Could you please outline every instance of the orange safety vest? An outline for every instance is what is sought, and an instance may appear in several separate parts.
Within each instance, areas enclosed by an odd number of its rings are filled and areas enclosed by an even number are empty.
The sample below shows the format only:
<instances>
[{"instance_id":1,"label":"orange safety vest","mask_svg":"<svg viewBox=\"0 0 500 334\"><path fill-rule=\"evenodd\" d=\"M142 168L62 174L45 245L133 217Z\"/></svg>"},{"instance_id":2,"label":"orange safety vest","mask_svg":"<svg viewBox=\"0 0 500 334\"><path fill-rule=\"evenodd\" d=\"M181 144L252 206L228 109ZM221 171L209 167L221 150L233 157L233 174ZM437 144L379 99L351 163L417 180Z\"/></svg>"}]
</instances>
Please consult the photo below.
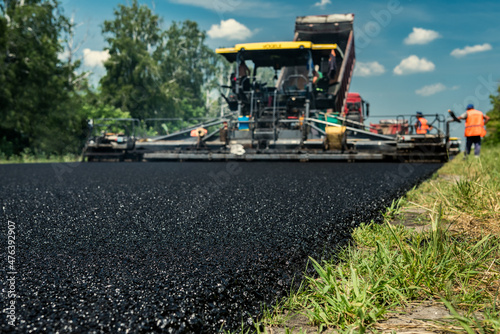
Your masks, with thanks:
<instances>
[{"instance_id":1,"label":"orange safety vest","mask_svg":"<svg viewBox=\"0 0 500 334\"><path fill-rule=\"evenodd\" d=\"M430 127L429 128L428 122L425 118L421 117L417 120L420 122L420 126L417 127L416 132L418 134L427 134Z\"/></svg>"},{"instance_id":2,"label":"orange safety vest","mask_svg":"<svg viewBox=\"0 0 500 334\"><path fill-rule=\"evenodd\" d=\"M465 127L465 136L467 137L478 136L483 137L486 135L486 131L484 127L484 117L482 112L474 109L467 110L467 115Z\"/></svg>"}]
</instances>

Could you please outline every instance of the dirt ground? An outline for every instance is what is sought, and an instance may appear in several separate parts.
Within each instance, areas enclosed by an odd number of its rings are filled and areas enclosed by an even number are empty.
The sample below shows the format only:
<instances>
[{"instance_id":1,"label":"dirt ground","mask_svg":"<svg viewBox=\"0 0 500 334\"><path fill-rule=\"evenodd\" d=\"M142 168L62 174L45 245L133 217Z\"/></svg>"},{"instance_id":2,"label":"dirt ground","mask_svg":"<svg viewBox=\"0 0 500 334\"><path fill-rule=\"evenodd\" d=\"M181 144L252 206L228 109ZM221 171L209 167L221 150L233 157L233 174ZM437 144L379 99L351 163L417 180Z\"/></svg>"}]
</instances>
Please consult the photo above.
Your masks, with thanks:
<instances>
[{"instance_id":1,"label":"dirt ground","mask_svg":"<svg viewBox=\"0 0 500 334\"><path fill-rule=\"evenodd\" d=\"M391 314L386 315L387 319L374 325L374 329L379 333L425 334L430 333L449 333L451 330L459 328L454 328L447 323L450 314L444 305L440 303L427 302L419 304L410 304L407 308L397 310ZM286 329L282 327L270 327L266 328L269 334L286 334L290 333L303 334L331 334L338 333L333 329L327 329L321 332L318 331L318 327L311 326L306 316L297 314L290 318L286 325ZM370 334L374 331L368 331Z\"/></svg>"}]
</instances>

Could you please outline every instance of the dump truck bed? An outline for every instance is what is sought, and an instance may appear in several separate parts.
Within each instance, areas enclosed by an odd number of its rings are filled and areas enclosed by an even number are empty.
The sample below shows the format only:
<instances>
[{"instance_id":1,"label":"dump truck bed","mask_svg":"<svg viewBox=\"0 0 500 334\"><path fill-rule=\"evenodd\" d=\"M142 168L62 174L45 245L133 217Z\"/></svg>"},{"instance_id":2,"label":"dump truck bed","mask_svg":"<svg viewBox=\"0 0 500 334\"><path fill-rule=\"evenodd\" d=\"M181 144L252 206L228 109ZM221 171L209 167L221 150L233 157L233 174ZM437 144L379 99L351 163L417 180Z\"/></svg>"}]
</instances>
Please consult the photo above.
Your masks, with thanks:
<instances>
[{"instance_id":1,"label":"dump truck bed","mask_svg":"<svg viewBox=\"0 0 500 334\"><path fill-rule=\"evenodd\" d=\"M296 18L294 41L309 41L320 44L333 43L337 44L337 50L338 50L336 59L337 63L337 75L335 80L338 84L330 88L330 92L335 96L335 111L341 112L344 108L351 81L355 63L355 53L353 28L354 14L333 14L329 15L304 16Z\"/></svg>"}]
</instances>

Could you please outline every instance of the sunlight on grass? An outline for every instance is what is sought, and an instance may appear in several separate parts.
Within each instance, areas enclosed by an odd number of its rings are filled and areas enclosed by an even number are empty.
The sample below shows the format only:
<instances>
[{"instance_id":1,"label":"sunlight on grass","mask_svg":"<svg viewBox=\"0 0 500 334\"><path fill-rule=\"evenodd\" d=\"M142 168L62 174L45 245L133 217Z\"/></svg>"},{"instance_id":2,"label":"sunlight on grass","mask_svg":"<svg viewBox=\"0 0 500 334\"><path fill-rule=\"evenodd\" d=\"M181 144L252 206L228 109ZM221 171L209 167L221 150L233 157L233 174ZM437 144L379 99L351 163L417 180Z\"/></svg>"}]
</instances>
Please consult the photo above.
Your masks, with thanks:
<instances>
[{"instance_id":1,"label":"sunlight on grass","mask_svg":"<svg viewBox=\"0 0 500 334\"><path fill-rule=\"evenodd\" d=\"M72 154L68 154L59 156L48 156L42 153L34 154L27 150L19 155L8 157L0 151L0 164L9 164L32 163L51 163L72 162L76 162L81 161L81 156Z\"/></svg>"},{"instance_id":2,"label":"sunlight on grass","mask_svg":"<svg viewBox=\"0 0 500 334\"><path fill-rule=\"evenodd\" d=\"M417 189L410 191L406 197L409 205L418 205L430 209L436 202L443 206L443 216L445 220L456 223L457 227L464 229L471 224L476 224L477 234L484 232L500 232L500 228L496 222L500 221L500 148L487 148L483 150L480 160L470 156L466 161L462 159L462 155L457 157L438 171L438 177L423 184Z\"/></svg>"},{"instance_id":3,"label":"sunlight on grass","mask_svg":"<svg viewBox=\"0 0 500 334\"><path fill-rule=\"evenodd\" d=\"M378 321L392 308L416 301L442 300L452 307L460 308L462 314L473 314L478 311L485 311L484 314L498 315L495 306L496 301L495 286L498 290L500 246L499 240L491 235L478 240L465 238L458 239L449 235L437 219L433 228L424 233L418 233L399 226L371 224L365 224L356 229L353 235L356 245L345 249L339 256L338 262L321 262L310 259L317 275L306 277L305 287L297 293L293 294L277 308L267 313L262 323L268 326L283 325L281 321L275 321L284 310L302 313L320 330L327 328L362 331ZM485 328L496 328L494 319L485 320L478 323L474 322L468 325L478 329L479 324Z\"/></svg>"},{"instance_id":4,"label":"sunlight on grass","mask_svg":"<svg viewBox=\"0 0 500 334\"><path fill-rule=\"evenodd\" d=\"M256 326L258 333L268 333L267 328L280 327L285 333L290 332L286 317L293 313L305 315L320 332L328 327L339 333L360 333L370 330L392 310L409 304L431 301L442 301L452 316L447 322L434 324L438 329L472 333L498 333L500 329L499 311L500 271L500 234L494 233L500 219L500 148L484 149L480 159L470 158L465 161L459 156L439 170L436 175L408 193L406 197L393 202L384 214L385 224L362 224L353 231L353 243L339 253L337 259L330 261L310 260L316 275L306 277L300 289L294 292L273 309L267 309L264 316ZM403 216L407 207L414 207L424 212L423 216L429 227L421 232L391 223L395 218ZM462 233L454 230L457 226Z\"/></svg>"}]
</instances>

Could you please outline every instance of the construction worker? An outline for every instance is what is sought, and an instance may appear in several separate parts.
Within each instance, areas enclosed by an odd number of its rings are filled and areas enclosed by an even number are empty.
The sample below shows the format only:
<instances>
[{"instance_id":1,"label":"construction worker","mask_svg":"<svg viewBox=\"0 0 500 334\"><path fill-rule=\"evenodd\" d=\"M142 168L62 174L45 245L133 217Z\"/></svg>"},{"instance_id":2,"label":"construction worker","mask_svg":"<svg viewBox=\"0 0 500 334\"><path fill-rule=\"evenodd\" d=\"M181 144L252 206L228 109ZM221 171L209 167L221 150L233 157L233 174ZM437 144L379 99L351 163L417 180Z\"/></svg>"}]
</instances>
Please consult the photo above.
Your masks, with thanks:
<instances>
[{"instance_id":1,"label":"construction worker","mask_svg":"<svg viewBox=\"0 0 500 334\"><path fill-rule=\"evenodd\" d=\"M416 117L417 117L417 121L415 124L416 134L427 134L433 128L432 126L428 124L428 122L423 116L422 112L418 111L417 110Z\"/></svg>"},{"instance_id":2,"label":"construction worker","mask_svg":"<svg viewBox=\"0 0 500 334\"><path fill-rule=\"evenodd\" d=\"M241 63L239 64L239 68L238 70L240 79L251 75L250 70L246 64L245 61L241 61Z\"/></svg>"},{"instance_id":3,"label":"construction worker","mask_svg":"<svg viewBox=\"0 0 500 334\"><path fill-rule=\"evenodd\" d=\"M250 76L251 72L247 65L246 65L245 61L242 61L239 65L238 71L239 77L239 83L244 91L249 91L250 89Z\"/></svg>"},{"instance_id":4,"label":"construction worker","mask_svg":"<svg viewBox=\"0 0 500 334\"><path fill-rule=\"evenodd\" d=\"M474 144L474 153L477 158L480 154L481 138L486 135L486 130L484 126L491 119L478 110L475 110L473 105L469 104L465 113L458 117L459 120L466 119L465 127L466 147L465 157L469 155L473 144Z\"/></svg>"},{"instance_id":5,"label":"construction worker","mask_svg":"<svg viewBox=\"0 0 500 334\"><path fill-rule=\"evenodd\" d=\"M331 84L335 83L337 67L336 62L336 55L335 50L332 49L329 58L328 67L328 71L327 76L329 80L329 84Z\"/></svg>"},{"instance_id":6,"label":"construction worker","mask_svg":"<svg viewBox=\"0 0 500 334\"><path fill-rule=\"evenodd\" d=\"M319 84L322 79L323 79L323 75L321 71L319 69L319 65L315 65L313 72L313 77L312 81L314 88L316 92L322 92L324 91L323 87L324 85Z\"/></svg>"},{"instance_id":7,"label":"construction worker","mask_svg":"<svg viewBox=\"0 0 500 334\"><path fill-rule=\"evenodd\" d=\"M313 78L312 82L315 86L319 80L323 78L323 75L321 71L319 71L319 65L315 65L313 72Z\"/></svg>"}]
</instances>

